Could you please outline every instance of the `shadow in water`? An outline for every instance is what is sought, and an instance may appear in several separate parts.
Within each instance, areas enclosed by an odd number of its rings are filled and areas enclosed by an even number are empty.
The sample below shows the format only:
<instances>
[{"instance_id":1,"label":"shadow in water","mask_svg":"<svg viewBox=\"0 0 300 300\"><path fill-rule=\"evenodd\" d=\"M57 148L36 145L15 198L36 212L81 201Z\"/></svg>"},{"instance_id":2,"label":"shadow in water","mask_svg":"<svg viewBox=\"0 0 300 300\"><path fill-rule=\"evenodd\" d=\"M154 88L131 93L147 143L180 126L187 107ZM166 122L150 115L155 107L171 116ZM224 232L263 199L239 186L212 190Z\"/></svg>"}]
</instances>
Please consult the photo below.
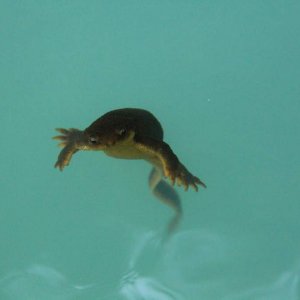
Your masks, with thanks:
<instances>
[{"instance_id":1,"label":"shadow in water","mask_svg":"<svg viewBox=\"0 0 300 300\"><path fill-rule=\"evenodd\" d=\"M300 267L299 262L296 267L283 273L277 277L274 281L268 284L256 287L250 288L239 293L234 293L229 296L224 298L224 300L253 300L251 299L260 300L280 300L285 299L292 300L296 300L300 299Z\"/></svg>"},{"instance_id":2,"label":"shadow in water","mask_svg":"<svg viewBox=\"0 0 300 300\"><path fill-rule=\"evenodd\" d=\"M120 290L120 294L126 298L124 299L133 300L179 300L183 299L179 294L175 292L171 289L164 285L154 278L141 276L137 273L135 271L131 271L122 278Z\"/></svg>"},{"instance_id":3,"label":"shadow in water","mask_svg":"<svg viewBox=\"0 0 300 300\"><path fill-rule=\"evenodd\" d=\"M27 300L31 299L54 300L108 299L121 300L197 300L201 299L210 300L280 300L284 299L293 300L299 300L300 262L296 263L285 271L274 275L274 279L267 282L259 277L261 272L267 272L265 265L255 270L257 278L247 277L244 270L252 272L247 262L252 254L252 250L247 251L249 244L241 246L241 240L230 239L207 230L190 230L175 233L168 242L163 242L160 236L154 232L139 232L126 247L121 248L122 240L118 245L125 265L114 265L114 261L109 261L109 270L103 269L102 263L97 273L96 278L92 283L84 284L75 284L64 274L70 272L58 270L54 267L39 263L30 264L24 268L12 271L0 278L0 300ZM80 264L84 264L86 258L82 257L82 261L78 264L78 272L80 272ZM124 223L122 229L126 231Z\"/></svg>"},{"instance_id":4,"label":"shadow in water","mask_svg":"<svg viewBox=\"0 0 300 300\"><path fill-rule=\"evenodd\" d=\"M155 253L154 258L156 262L163 248L162 240L160 240L156 237L154 233L149 232L143 235L136 243L132 251L130 259L129 258L128 269L129 271L121 278L119 289L119 293L123 299L134 300L183 300L182 296L171 288L164 284L157 278L146 276L140 275L137 269L140 260L143 260L143 255L147 252L146 248L152 245L152 249Z\"/></svg>"},{"instance_id":5,"label":"shadow in water","mask_svg":"<svg viewBox=\"0 0 300 300\"><path fill-rule=\"evenodd\" d=\"M79 285L73 284L60 272L54 268L39 264L34 264L23 269L10 272L4 278L0 279L0 299L7 300L16 300L14 299L22 300L37 299L50 300L73 299L85 293L89 289L93 287L93 284L87 285Z\"/></svg>"}]
</instances>

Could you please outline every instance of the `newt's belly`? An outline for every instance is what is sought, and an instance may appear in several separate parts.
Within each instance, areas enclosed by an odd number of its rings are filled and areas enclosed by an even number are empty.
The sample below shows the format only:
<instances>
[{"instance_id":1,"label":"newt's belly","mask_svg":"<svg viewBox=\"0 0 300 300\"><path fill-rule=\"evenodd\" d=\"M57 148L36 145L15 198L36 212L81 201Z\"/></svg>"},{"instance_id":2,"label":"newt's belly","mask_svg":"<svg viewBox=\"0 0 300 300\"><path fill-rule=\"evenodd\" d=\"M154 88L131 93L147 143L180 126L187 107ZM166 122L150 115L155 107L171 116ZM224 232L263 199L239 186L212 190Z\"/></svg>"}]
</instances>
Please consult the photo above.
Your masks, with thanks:
<instances>
[{"instance_id":1,"label":"newt's belly","mask_svg":"<svg viewBox=\"0 0 300 300\"><path fill-rule=\"evenodd\" d=\"M104 152L109 156L122 159L146 159L148 158L144 156L146 155L138 149L132 145L115 145L105 149Z\"/></svg>"},{"instance_id":2,"label":"newt's belly","mask_svg":"<svg viewBox=\"0 0 300 300\"><path fill-rule=\"evenodd\" d=\"M115 158L124 159L142 159L149 162L151 164L158 170L163 173L163 167L161 161L156 157L147 152L143 151L140 150L133 146L130 146L132 147L121 145L123 146L113 146L105 149L104 151L107 155Z\"/></svg>"}]
</instances>

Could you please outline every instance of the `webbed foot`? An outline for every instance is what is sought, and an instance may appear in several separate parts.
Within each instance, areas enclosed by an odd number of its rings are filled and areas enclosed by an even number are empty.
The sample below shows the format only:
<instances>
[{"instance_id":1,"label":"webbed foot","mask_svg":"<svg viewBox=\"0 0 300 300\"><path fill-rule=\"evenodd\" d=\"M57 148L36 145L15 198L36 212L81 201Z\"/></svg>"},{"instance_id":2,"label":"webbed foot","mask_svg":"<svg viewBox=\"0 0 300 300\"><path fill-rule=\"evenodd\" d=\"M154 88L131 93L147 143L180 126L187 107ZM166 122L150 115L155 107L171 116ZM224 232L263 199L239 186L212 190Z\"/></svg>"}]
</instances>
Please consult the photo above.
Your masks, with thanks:
<instances>
[{"instance_id":1,"label":"webbed foot","mask_svg":"<svg viewBox=\"0 0 300 300\"><path fill-rule=\"evenodd\" d=\"M58 157L58 159L56 163L55 162L55 167L60 169L62 171L65 166L69 165L69 163L71 159L73 154L79 150L79 143L81 139L82 141L82 131L72 128L70 129L59 128L55 129L60 133L61 133L61 135L55 136L52 138L61 142L57 145L63 148Z\"/></svg>"},{"instance_id":2,"label":"webbed foot","mask_svg":"<svg viewBox=\"0 0 300 300\"><path fill-rule=\"evenodd\" d=\"M173 186L176 182L178 186L183 186L186 191L190 186L196 191L198 191L198 185L200 185L205 188L206 188L206 186L204 182L203 182L197 177L193 175L180 163L176 166L178 167L172 166L167 167L164 171L166 177L168 177L171 181L171 182Z\"/></svg>"}]
</instances>

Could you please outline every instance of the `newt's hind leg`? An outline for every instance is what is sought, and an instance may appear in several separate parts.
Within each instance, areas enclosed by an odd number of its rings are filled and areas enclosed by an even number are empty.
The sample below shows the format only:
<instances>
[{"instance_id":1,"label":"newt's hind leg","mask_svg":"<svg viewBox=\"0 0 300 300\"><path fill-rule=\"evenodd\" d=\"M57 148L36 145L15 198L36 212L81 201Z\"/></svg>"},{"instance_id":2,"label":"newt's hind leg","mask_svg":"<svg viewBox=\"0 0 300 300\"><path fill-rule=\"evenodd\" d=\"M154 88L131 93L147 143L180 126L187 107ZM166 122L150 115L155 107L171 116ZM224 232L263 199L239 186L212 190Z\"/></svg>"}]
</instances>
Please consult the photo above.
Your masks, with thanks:
<instances>
[{"instance_id":1,"label":"newt's hind leg","mask_svg":"<svg viewBox=\"0 0 300 300\"><path fill-rule=\"evenodd\" d=\"M150 188L155 196L161 201L169 206L175 211L175 215L169 223L168 228L168 237L174 232L178 225L180 221L182 214L182 210L180 198L174 188L169 184L166 181L162 180L162 176L161 172L157 168L153 168L149 176L149 184Z\"/></svg>"}]
</instances>

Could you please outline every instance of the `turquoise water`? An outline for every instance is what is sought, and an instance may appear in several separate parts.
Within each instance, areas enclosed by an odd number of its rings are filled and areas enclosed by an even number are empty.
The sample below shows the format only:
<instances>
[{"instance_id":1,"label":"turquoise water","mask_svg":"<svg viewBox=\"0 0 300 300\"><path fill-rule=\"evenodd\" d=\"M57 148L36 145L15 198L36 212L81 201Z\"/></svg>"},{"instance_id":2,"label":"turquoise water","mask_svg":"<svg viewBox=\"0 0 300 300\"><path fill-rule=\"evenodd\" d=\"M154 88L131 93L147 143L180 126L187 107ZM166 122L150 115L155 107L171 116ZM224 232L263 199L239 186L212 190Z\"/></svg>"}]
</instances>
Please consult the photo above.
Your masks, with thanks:
<instances>
[{"instance_id":1,"label":"turquoise water","mask_svg":"<svg viewBox=\"0 0 300 300\"><path fill-rule=\"evenodd\" d=\"M1 208L0 213L0 300L121 299L140 300L247 300L295 300L300 298L300 192L299 181L300 37L300 2L295 0L200 1L13 1L1 0L0 5L0 119L2 131L0 197ZM59 152L53 137L56 127L73 127L83 129L105 112L121 107L137 107L151 110L162 123L167 141L187 167L207 184L208 188L199 192L178 190L182 199L184 217L176 233L163 245L162 238L166 226L172 216L172 211L155 199L149 191L147 182L150 166L144 161L117 160L95 152L79 152L62 173L53 167Z\"/></svg>"}]
</instances>

